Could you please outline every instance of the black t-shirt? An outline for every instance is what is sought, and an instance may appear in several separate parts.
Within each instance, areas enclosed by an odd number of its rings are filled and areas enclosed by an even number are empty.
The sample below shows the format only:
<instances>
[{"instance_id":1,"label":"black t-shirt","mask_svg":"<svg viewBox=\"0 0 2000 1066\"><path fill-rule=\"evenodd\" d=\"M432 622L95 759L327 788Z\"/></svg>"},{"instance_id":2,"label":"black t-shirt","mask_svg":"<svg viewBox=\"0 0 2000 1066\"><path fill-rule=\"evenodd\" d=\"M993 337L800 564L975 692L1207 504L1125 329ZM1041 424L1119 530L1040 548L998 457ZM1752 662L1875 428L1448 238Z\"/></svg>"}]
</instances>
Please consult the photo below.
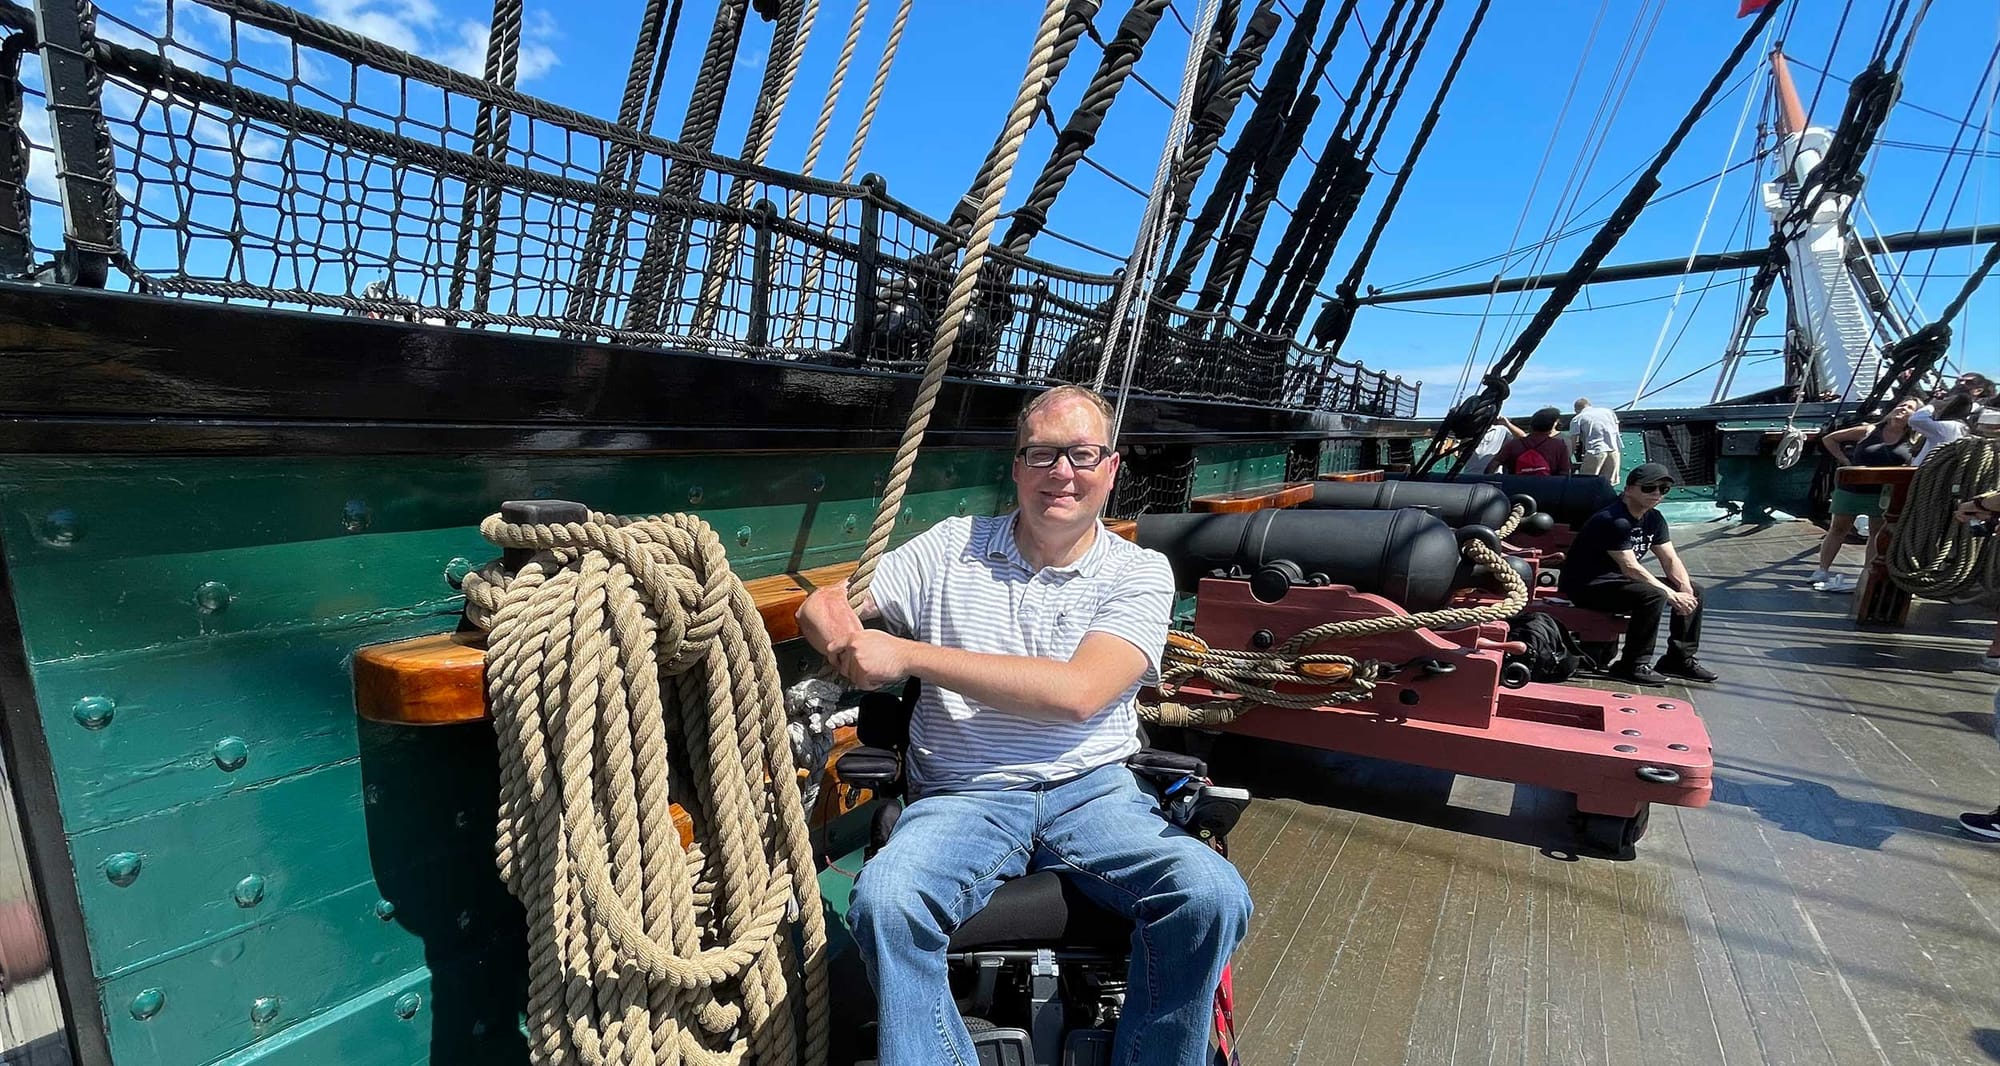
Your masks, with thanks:
<instances>
[{"instance_id":1,"label":"black t-shirt","mask_svg":"<svg viewBox=\"0 0 2000 1066\"><path fill-rule=\"evenodd\" d=\"M1630 550L1642 564L1653 545L1670 543L1668 523L1657 509L1650 510L1641 518L1634 518L1621 496L1589 518L1575 537L1562 568L1559 590L1567 594L1606 574L1617 572L1618 568L1609 556L1612 551Z\"/></svg>"}]
</instances>

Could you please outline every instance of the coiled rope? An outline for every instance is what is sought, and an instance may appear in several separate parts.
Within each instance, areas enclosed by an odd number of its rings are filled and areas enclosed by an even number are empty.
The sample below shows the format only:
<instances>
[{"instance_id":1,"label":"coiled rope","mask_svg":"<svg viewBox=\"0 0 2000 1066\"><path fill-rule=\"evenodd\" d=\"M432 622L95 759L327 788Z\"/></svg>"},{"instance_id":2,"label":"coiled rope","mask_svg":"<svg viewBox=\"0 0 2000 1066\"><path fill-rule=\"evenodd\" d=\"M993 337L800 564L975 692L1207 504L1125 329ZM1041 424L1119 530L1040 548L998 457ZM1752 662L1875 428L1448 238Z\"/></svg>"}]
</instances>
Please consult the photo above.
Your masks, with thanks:
<instances>
[{"instance_id":1,"label":"coiled rope","mask_svg":"<svg viewBox=\"0 0 2000 1066\"><path fill-rule=\"evenodd\" d=\"M1171 633L1163 658L1158 702L1142 701L1138 712L1143 722L1165 726L1198 727L1226 724L1257 705L1304 710L1333 703L1362 701L1372 696L1379 680L1393 669L1392 664L1319 650L1322 645L1348 639L1424 629L1447 630L1505 620L1521 612L1528 600L1527 585L1494 548L1480 540L1467 540L1460 549L1465 558L1488 568L1502 582L1503 598L1489 605L1340 620L1308 628L1266 653L1215 649L1191 633ZM1174 699L1191 680L1244 698L1240 700L1184 703Z\"/></svg>"},{"instance_id":2,"label":"coiled rope","mask_svg":"<svg viewBox=\"0 0 2000 1066\"><path fill-rule=\"evenodd\" d=\"M538 1063L771 1064L801 1062L796 993L805 992L803 1062L824 1063L827 1047L826 937L813 859L791 755L775 657L751 596L731 571L721 541L700 518L680 514L636 519L593 513L582 523L523 525L488 516L480 531L494 545L535 553L510 578L497 560L465 579L467 619L489 632L487 693L502 752L496 855L502 880L528 911L530 1059ZM694 843L684 848L669 810L677 800L692 820Z\"/></svg>"},{"instance_id":3,"label":"coiled rope","mask_svg":"<svg viewBox=\"0 0 2000 1066\"><path fill-rule=\"evenodd\" d=\"M1960 502L2000 488L2000 439L1965 437L1938 447L1916 472L1907 502L1895 528L1887 562L1892 582L1909 593L1944 601L1982 593L2000 593L2000 552L1993 537L1974 538L1967 524L1959 522L1952 515Z\"/></svg>"},{"instance_id":4,"label":"coiled rope","mask_svg":"<svg viewBox=\"0 0 2000 1066\"><path fill-rule=\"evenodd\" d=\"M1497 537L1503 540L1514 532L1525 518L1527 513L1523 505L1516 503L1511 506L1508 516L1501 525L1495 528L1494 532Z\"/></svg>"}]
</instances>

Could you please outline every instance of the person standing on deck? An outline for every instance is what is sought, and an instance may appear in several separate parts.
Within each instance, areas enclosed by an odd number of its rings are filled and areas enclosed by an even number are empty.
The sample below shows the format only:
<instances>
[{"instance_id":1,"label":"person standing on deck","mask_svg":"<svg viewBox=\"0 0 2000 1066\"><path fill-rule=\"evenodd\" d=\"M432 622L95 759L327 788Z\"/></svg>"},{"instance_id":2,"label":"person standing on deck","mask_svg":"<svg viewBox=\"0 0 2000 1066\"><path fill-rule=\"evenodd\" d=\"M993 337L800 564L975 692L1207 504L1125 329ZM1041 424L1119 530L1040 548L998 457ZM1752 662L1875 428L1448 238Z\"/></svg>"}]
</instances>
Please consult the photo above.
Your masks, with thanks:
<instances>
[{"instance_id":1,"label":"person standing on deck","mask_svg":"<svg viewBox=\"0 0 2000 1066\"><path fill-rule=\"evenodd\" d=\"M1577 473L1602 476L1615 484L1620 463L1620 426L1616 415L1610 408L1593 406L1588 398L1578 398L1574 405L1575 414L1571 426L1579 463Z\"/></svg>"},{"instance_id":2,"label":"person standing on deck","mask_svg":"<svg viewBox=\"0 0 2000 1066\"><path fill-rule=\"evenodd\" d=\"M1916 442L1910 419L1920 405L1914 398L1899 402L1880 423L1864 423L1822 435L1821 446L1833 456L1837 466L1878 467L1912 466ZM1830 520L1819 551L1817 570L1807 579L1815 590L1851 594L1859 583L1849 575L1835 573L1832 568L1859 516L1867 516L1871 522L1880 518L1883 508L1884 490L1879 487L1851 489L1836 486L1832 491ZM1864 571L1873 557L1873 539L1868 542Z\"/></svg>"},{"instance_id":3,"label":"person standing on deck","mask_svg":"<svg viewBox=\"0 0 2000 1066\"><path fill-rule=\"evenodd\" d=\"M1561 414L1557 408L1546 407L1537 411L1530 419L1530 432L1524 436L1511 438L1502 445L1492 465L1495 471L1506 474L1567 476L1572 468L1568 444L1553 435Z\"/></svg>"},{"instance_id":4,"label":"person standing on deck","mask_svg":"<svg viewBox=\"0 0 2000 1066\"><path fill-rule=\"evenodd\" d=\"M1572 602L1587 609L1631 613L1620 659L1607 667L1611 675L1639 684L1665 684L1669 676L1696 681L1714 681L1717 675L1697 662L1703 591L1691 579L1671 543L1668 522L1656 509L1675 481L1671 472L1662 464L1648 462L1632 471L1620 496L1587 520L1573 542L1561 572L1559 591ZM1655 651L1662 607L1672 608L1667 654L1649 666L1647 662ZM1666 578L1656 577L1643 565L1649 550L1658 556Z\"/></svg>"},{"instance_id":5,"label":"person standing on deck","mask_svg":"<svg viewBox=\"0 0 2000 1066\"><path fill-rule=\"evenodd\" d=\"M1495 422L1477 444L1467 462L1463 472L1468 475L1485 474L1493 465L1500 451L1507 441L1526 436L1524 432L1504 416L1496 416Z\"/></svg>"},{"instance_id":6,"label":"person standing on deck","mask_svg":"<svg viewBox=\"0 0 2000 1066\"><path fill-rule=\"evenodd\" d=\"M2000 521L2000 490L1983 494L1960 504L1953 515L1958 522L1982 521L1990 523ZM1996 806L1991 812L1964 812L1959 817L1959 822L1966 831L1986 841L2000 843L2000 806ZM1996 636L1981 667L1992 672L2000 671L2000 630L1996 630ZM1996 741L2000 741L2000 689L1994 695L1993 709L1994 713L1993 728Z\"/></svg>"},{"instance_id":7,"label":"person standing on deck","mask_svg":"<svg viewBox=\"0 0 2000 1066\"><path fill-rule=\"evenodd\" d=\"M798 613L803 636L857 688L875 689L913 675L922 679L906 762L910 799L884 848L865 864L855 885L849 923L880 1004L879 1061L885 1066L927 1066L978 1061L948 983L946 948L952 931L984 906L1001 882L1040 869L1067 869L1092 901L1134 922L1126 1009L1115 1031L1113 1062L1200 1066L1208 1061L1213 999L1226 961L1246 933L1252 906L1245 882L1228 860L1160 815L1157 801L1122 763L1139 748L1135 694L1158 677L1175 590L1168 561L1111 533L1099 519L1120 465L1110 442L1111 409L1096 392L1064 385L1036 396L1020 414L1012 470L1018 509L1000 516L946 519L884 557L858 613L848 608L845 583L814 592ZM879 617L892 633L862 627Z\"/></svg>"}]
</instances>

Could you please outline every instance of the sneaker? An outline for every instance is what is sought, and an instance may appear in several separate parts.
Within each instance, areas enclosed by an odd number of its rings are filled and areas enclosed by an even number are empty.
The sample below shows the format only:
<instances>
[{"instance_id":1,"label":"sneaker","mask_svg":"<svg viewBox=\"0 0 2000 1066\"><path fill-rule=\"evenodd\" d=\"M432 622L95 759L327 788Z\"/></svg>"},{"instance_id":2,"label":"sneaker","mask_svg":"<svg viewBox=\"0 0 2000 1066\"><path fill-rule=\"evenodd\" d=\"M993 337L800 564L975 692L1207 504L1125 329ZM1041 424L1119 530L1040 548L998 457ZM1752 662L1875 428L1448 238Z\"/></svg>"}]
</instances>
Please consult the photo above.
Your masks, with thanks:
<instances>
[{"instance_id":1,"label":"sneaker","mask_svg":"<svg viewBox=\"0 0 2000 1066\"><path fill-rule=\"evenodd\" d=\"M1668 679L1653 668L1643 663L1617 662L1604 672L1610 677L1631 682L1638 685L1665 685L1669 683Z\"/></svg>"},{"instance_id":2,"label":"sneaker","mask_svg":"<svg viewBox=\"0 0 2000 1066\"><path fill-rule=\"evenodd\" d=\"M1986 840L2000 842L2000 808L1996 808L1993 812L1987 813L1970 812L1959 815L1959 822L1966 831Z\"/></svg>"},{"instance_id":3,"label":"sneaker","mask_svg":"<svg viewBox=\"0 0 2000 1066\"><path fill-rule=\"evenodd\" d=\"M1707 683L1716 681L1718 675L1700 664L1695 658L1681 658L1670 655L1659 660L1655 665L1655 670L1662 674L1682 679Z\"/></svg>"},{"instance_id":4,"label":"sneaker","mask_svg":"<svg viewBox=\"0 0 2000 1066\"><path fill-rule=\"evenodd\" d=\"M1978 668L1984 672L2000 674L2000 656L1986 656L1982 658Z\"/></svg>"},{"instance_id":5,"label":"sneaker","mask_svg":"<svg viewBox=\"0 0 2000 1066\"><path fill-rule=\"evenodd\" d=\"M1839 594L1848 594L1854 592L1858 587L1858 580L1850 574L1837 573L1829 577L1823 584L1814 586L1821 591Z\"/></svg>"},{"instance_id":6,"label":"sneaker","mask_svg":"<svg viewBox=\"0 0 2000 1066\"><path fill-rule=\"evenodd\" d=\"M1833 576L1834 572L1830 570L1816 570L1807 578L1807 584L1817 589L1826 581Z\"/></svg>"}]
</instances>

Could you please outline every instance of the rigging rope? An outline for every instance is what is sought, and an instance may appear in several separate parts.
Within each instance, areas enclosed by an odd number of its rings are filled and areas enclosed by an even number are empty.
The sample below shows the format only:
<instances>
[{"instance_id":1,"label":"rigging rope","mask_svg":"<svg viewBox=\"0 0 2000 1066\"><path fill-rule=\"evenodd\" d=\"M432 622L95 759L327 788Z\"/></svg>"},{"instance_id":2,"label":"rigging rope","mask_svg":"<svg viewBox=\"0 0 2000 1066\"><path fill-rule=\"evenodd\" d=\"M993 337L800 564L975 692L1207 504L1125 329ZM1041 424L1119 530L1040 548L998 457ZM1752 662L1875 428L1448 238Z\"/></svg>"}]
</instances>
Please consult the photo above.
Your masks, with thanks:
<instances>
[{"instance_id":1,"label":"rigging rope","mask_svg":"<svg viewBox=\"0 0 2000 1066\"><path fill-rule=\"evenodd\" d=\"M1660 356L1686 286L1687 274L1698 255L1724 184L1729 162L1733 159L1748 119L1757 102L1758 93L1746 91L1744 104L1723 160L1723 170L1719 172L1701 223L1665 314L1653 348L1636 387L1632 403L1636 404L1644 393L1659 365ZM1766 42L1758 47L1761 52L1766 50L1771 30L1767 30Z\"/></svg>"},{"instance_id":2,"label":"rigging rope","mask_svg":"<svg viewBox=\"0 0 2000 1066\"><path fill-rule=\"evenodd\" d=\"M819 0L784 0L773 35L764 83L748 126L741 158L753 167L762 167L773 143L819 10ZM743 224L734 216L724 223L707 248L703 282L696 305L693 332L698 335L714 334L725 286L738 261ZM732 182L727 206L734 211L746 210L759 181L740 174Z\"/></svg>"},{"instance_id":3,"label":"rigging rope","mask_svg":"<svg viewBox=\"0 0 2000 1066\"><path fill-rule=\"evenodd\" d=\"M1050 79L1062 48L1067 0L1048 0L1035 39L1027 72L987 168L981 170L988 180L976 191L976 215L914 403L859 563L849 583L849 603L858 607L869 586L880 557L887 549L951 354L972 303L985 264L1009 180Z\"/></svg>"},{"instance_id":4,"label":"rigging rope","mask_svg":"<svg viewBox=\"0 0 2000 1066\"><path fill-rule=\"evenodd\" d=\"M1248 92L1267 46L1274 37L1281 20L1273 9L1276 0L1260 0L1213 88L1200 109L1177 173L1170 214L1165 225L1167 237L1162 253L1170 258L1196 189L1218 147L1244 95ZM1177 290L1166 299L1179 295Z\"/></svg>"},{"instance_id":5,"label":"rigging rope","mask_svg":"<svg viewBox=\"0 0 2000 1066\"><path fill-rule=\"evenodd\" d=\"M1961 502L2000 488L2000 439L1968 436L1938 447L1917 470L1905 507L1895 528L1886 562L1892 582L1909 593L1943 601L1977 593L2000 594L2000 550L1994 537L1974 538L1967 524L1954 519L1954 510Z\"/></svg>"},{"instance_id":6,"label":"rigging rope","mask_svg":"<svg viewBox=\"0 0 2000 1066\"><path fill-rule=\"evenodd\" d=\"M1729 75L1785 2L1772 0L1758 14L1638 181L1630 188L1608 223L1587 245L1516 340L1484 376L1481 391L1460 403L1440 422L1416 469L1427 473L1447 455L1445 440L1478 441L1489 430L1516 378L1540 342L1589 277L1637 219L1646 202L1660 187L1659 175L1722 88ZM1456 449L1451 473L1456 474L1470 457L1470 449Z\"/></svg>"},{"instance_id":7,"label":"rigging rope","mask_svg":"<svg viewBox=\"0 0 2000 1066\"><path fill-rule=\"evenodd\" d=\"M498 560L465 579L467 619L489 632L487 689L502 756L496 858L502 880L527 911L529 965L527 1014L532 1062L679 1064L824 1062L827 1049L826 936L811 847L791 756L775 658L752 596L730 570L720 538L699 518L682 514L636 519L593 513L585 522L527 525L488 516L481 534L503 549L535 553L510 577ZM691 820L694 842L684 848L669 808L677 800ZM795 1016L805 995L803 1041Z\"/></svg>"},{"instance_id":8,"label":"rigging rope","mask_svg":"<svg viewBox=\"0 0 2000 1066\"><path fill-rule=\"evenodd\" d=\"M649 0L641 18L618 115L618 125L649 132L664 82L664 75L683 8L683 0L672 0L670 15L664 0ZM568 300L569 316L594 323L614 281L604 276L607 268L615 273L616 265L606 263L606 249L612 234L625 235L633 209L625 203L610 211L601 206L592 212ZM608 188L634 188L643 156L629 144L618 140L609 145L598 183Z\"/></svg>"},{"instance_id":9,"label":"rigging rope","mask_svg":"<svg viewBox=\"0 0 2000 1066\"><path fill-rule=\"evenodd\" d=\"M1267 165L1263 160L1281 149L1285 126L1325 0L1305 0L1302 12L1294 17L1294 26L1278 56L1251 113L1226 157L1224 167L1211 187L1173 266L1159 284L1159 298L1172 304L1188 288L1208 246L1240 200L1254 168Z\"/></svg>"},{"instance_id":10,"label":"rigging rope","mask_svg":"<svg viewBox=\"0 0 2000 1066\"><path fill-rule=\"evenodd\" d=\"M1080 161L1093 145L1113 103L1128 80L1165 11L1168 0L1134 0L1111 40L1103 46L1100 62L1074 110L1057 135L1047 159L1022 203L1013 210L1012 219L1000 247L1013 254L1024 254L1035 237L1046 224L1050 212Z\"/></svg>"},{"instance_id":11,"label":"rigging rope","mask_svg":"<svg viewBox=\"0 0 2000 1066\"><path fill-rule=\"evenodd\" d=\"M1432 102L1370 230L1342 282L1336 288L1336 297L1325 305L1311 332L1312 343L1322 349L1314 383L1308 396L1308 404L1317 408L1330 370L1351 327L1363 276L1439 119L1444 104L1490 6L1492 0L1481 0L1439 85Z\"/></svg>"},{"instance_id":12,"label":"rigging rope","mask_svg":"<svg viewBox=\"0 0 2000 1066\"><path fill-rule=\"evenodd\" d=\"M461 305L473 231L477 231L480 261L474 275L473 309L484 310L491 290L502 188L496 183L466 183L448 301L453 308ZM494 0L490 21L484 68L484 80L510 90L515 86L524 14L522 0ZM478 158L498 161L505 158L512 118L511 109L482 100L477 107L473 151Z\"/></svg>"},{"instance_id":13,"label":"rigging rope","mask_svg":"<svg viewBox=\"0 0 2000 1066\"><path fill-rule=\"evenodd\" d=\"M853 182L912 8L914 0L901 0L891 26L839 178L840 184L847 185ZM790 320L780 346L788 346L804 325L812 302L822 298L820 283L827 254L826 248L814 247L800 290L802 295L796 314ZM828 227L829 232L837 232L844 226L848 200L842 197ZM866 0L860 0L856 17L857 25L867 5Z\"/></svg>"},{"instance_id":14,"label":"rigging rope","mask_svg":"<svg viewBox=\"0 0 2000 1066\"><path fill-rule=\"evenodd\" d=\"M713 149L750 0L720 0L677 141L704 154ZM631 298L627 307L625 329L633 331L654 331L662 326L668 275L679 276L686 252L684 230L690 222L681 212L663 210L655 212L635 274ZM676 159L671 163L662 191L663 199L693 199L706 172L698 161Z\"/></svg>"},{"instance_id":15,"label":"rigging rope","mask_svg":"<svg viewBox=\"0 0 2000 1066\"><path fill-rule=\"evenodd\" d=\"M1192 110L1205 60L1205 43L1219 12L1221 0L1205 0L1197 13L1197 25L1202 31L1191 36L1175 111L1164 139L1145 211L1106 325L1104 343L1093 388L1101 393L1113 352L1124 346L1120 385L1107 445L1116 446L1151 306L1153 286L1163 253L1172 176L1188 134Z\"/></svg>"}]
</instances>

